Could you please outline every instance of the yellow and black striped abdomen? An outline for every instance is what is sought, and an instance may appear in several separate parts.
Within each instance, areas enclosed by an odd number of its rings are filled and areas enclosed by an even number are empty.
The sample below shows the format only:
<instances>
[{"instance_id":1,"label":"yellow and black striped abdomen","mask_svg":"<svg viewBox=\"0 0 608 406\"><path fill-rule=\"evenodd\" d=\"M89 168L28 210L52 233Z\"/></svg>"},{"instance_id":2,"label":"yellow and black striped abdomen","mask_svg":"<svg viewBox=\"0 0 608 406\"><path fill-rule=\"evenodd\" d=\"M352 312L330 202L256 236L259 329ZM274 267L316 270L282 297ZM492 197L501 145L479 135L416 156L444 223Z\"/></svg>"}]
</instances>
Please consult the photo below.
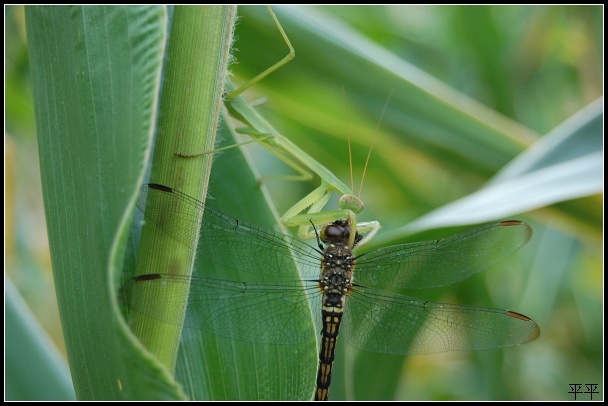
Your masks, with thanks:
<instances>
[{"instance_id":1,"label":"yellow and black striped abdomen","mask_svg":"<svg viewBox=\"0 0 608 406\"><path fill-rule=\"evenodd\" d=\"M321 267L322 269L319 287L323 293L322 302L322 329L321 334L322 338L319 355L319 366L316 383L315 400L327 400L331 378L337 340L347 295L352 288L352 271L355 265L351 249L346 245L339 243L332 243L325 249Z\"/></svg>"},{"instance_id":2,"label":"yellow and black striped abdomen","mask_svg":"<svg viewBox=\"0 0 608 406\"><path fill-rule=\"evenodd\" d=\"M324 310L322 314L322 340L319 355L319 366L316 383L315 400L327 400L329 388L331 381L331 376L333 364L335 357L335 351L340 324L342 317L342 311L335 312L328 312Z\"/></svg>"}]
</instances>

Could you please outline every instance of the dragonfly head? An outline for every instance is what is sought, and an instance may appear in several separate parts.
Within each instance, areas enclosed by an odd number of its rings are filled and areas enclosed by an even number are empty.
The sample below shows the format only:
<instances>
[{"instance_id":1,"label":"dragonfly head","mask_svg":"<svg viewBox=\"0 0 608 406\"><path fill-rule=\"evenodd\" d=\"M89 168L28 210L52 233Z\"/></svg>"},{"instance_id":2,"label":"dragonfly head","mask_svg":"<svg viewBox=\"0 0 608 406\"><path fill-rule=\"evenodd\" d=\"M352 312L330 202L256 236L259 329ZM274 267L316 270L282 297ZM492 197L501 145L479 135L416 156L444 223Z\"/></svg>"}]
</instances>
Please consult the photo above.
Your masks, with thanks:
<instances>
[{"instance_id":1,"label":"dragonfly head","mask_svg":"<svg viewBox=\"0 0 608 406\"><path fill-rule=\"evenodd\" d=\"M338 220L327 225L322 229L320 234L320 238L324 243L329 244L336 244L347 245L350 236L351 230L350 225L347 220ZM363 238L357 231L355 238L355 245Z\"/></svg>"}]
</instances>

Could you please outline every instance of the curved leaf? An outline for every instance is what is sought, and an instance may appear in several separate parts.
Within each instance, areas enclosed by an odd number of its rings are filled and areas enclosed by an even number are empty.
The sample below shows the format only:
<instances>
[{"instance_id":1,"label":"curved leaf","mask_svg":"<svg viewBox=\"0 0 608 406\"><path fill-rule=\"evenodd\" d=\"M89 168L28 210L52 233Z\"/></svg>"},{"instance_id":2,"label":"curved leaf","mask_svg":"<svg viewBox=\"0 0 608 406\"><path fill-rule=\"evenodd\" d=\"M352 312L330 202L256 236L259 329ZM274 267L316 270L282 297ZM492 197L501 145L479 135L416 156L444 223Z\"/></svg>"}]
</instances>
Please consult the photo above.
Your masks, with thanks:
<instances>
[{"instance_id":1,"label":"curved leaf","mask_svg":"<svg viewBox=\"0 0 608 406\"><path fill-rule=\"evenodd\" d=\"M74 400L75 396L68 367L65 361L39 324L9 278L5 274L5 329L9 333L5 335L5 343L6 369L11 372L5 376L5 400L55 400L59 401Z\"/></svg>"},{"instance_id":2,"label":"curved leaf","mask_svg":"<svg viewBox=\"0 0 608 406\"><path fill-rule=\"evenodd\" d=\"M435 228L464 225L484 222L499 218L506 218L517 214L564 201L592 195L603 192L603 102L600 100L587 107L534 144L502 169L486 186L469 195L435 210L383 237L389 239L393 235L411 234Z\"/></svg>"},{"instance_id":3,"label":"curved leaf","mask_svg":"<svg viewBox=\"0 0 608 406\"><path fill-rule=\"evenodd\" d=\"M75 391L79 399L105 399L170 397L179 396L179 389L169 380L160 378L154 366L145 359L119 319L115 300L118 287L110 276L112 269L120 269L124 252L128 220L144 170L144 162L153 128L166 30L166 12L164 7L99 7L95 6L47 7L26 7L27 27L46 217L56 289Z\"/></svg>"}]
</instances>

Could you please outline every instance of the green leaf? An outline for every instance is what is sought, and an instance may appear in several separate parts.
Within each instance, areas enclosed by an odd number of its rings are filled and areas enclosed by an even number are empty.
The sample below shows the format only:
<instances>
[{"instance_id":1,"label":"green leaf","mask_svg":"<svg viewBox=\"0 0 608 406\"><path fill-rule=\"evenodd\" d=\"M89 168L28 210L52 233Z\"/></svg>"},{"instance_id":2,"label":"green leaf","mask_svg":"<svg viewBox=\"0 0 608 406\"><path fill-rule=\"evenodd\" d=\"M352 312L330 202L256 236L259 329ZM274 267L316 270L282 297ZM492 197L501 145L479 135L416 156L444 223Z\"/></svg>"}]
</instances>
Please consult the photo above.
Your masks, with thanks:
<instances>
[{"instance_id":1,"label":"green leaf","mask_svg":"<svg viewBox=\"0 0 608 406\"><path fill-rule=\"evenodd\" d=\"M11 280L5 276L5 329L10 333L5 335L5 343L6 369L11 372L5 376L5 399L10 400L55 400L59 401L74 400L75 398L69 370L67 364L31 312L27 304L19 294Z\"/></svg>"},{"instance_id":2,"label":"green leaf","mask_svg":"<svg viewBox=\"0 0 608 406\"><path fill-rule=\"evenodd\" d=\"M427 214L385 236L388 241L394 235L411 234L429 229L486 222L499 218L504 218L566 200L579 198L601 193L603 189L603 150L602 146L603 134L603 98L580 112L534 144L507 165L485 186L473 193Z\"/></svg>"},{"instance_id":3,"label":"green leaf","mask_svg":"<svg viewBox=\"0 0 608 406\"><path fill-rule=\"evenodd\" d=\"M117 304L118 283L130 217L141 180L155 116L167 20L165 7L42 7L26 7L27 27L46 217L59 307L74 386L78 399L117 399L172 398L180 395L180 389L142 353L120 316Z\"/></svg>"},{"instance_id":4,"label":"green leaf","mask_svg":"<svg viewBox=\"0 0 608 406\"><path fill-rule=\"evenodd\" d=\"M197 159L178 157L175 153L190 153L213 150L222 103L236 11L235 7L214 7L178 7L174 10L163 80L163 91L160 106L160 114L150 177L151 182L176 188L204 202L207 191L212 155L205 155ZM191 248L176 240L150 222L146 222L143 228L137 262L136 276L154 273L169 273L179 275L190 275L195 254ZM134 311L130 320L132 330L148 350L154 354L169 371L174 371L181 329L179 320L184 318L186 301L180 306L167 306L163 310L175 324L162 323ZM146 290L147 284L134 284L133 300L142 302L144 307L148 301L159 300L159 290ZM182 235L189 236L194 242L200 226L195 222L180 223ZM171 296L187 296L187 285L180 285L163 294ZM178 220L168 211L159 215L159 222L169 224ZM155 203L152 198L146 204L146 210Z\"/></svg>"},{"instance_id":5,"label":"green leaf","mask_svg":"<svg viewBox=\"0 0 608 406\"><path fill-rule=\"evenodd\" d=\"M310 340L296 345L255 344L217 336L199 330L185 329L182 336L176 374L176 378L184 383L186 391L192 399L253 400L310 400L313 392L318 358L314 324L311 317L306 323L294 320L293 329L310 332ZM252 171L252 161L238 149L231 149L218 156L215 160L210 182L210 197L206 204L237 218L275 230L279 225L278 215L270 203L264 186L260 187L259 176ZM246 269L240 273L225 267L215 268L209 258L201 257L196 260L194 273L198 276L237 280L250 271L255 274L270 273L271 269ZM220 146L235 144L234 135L223 125L219 135L223 141ZM243 255L238 244L225 241L221 246L235 256ZM238 323L243 314L234 313L221 322L226 324ZM270 316L273 311L282 311L269 303L266 310ZM299 279L294 267L293 280ZM286 275L284 268L280 274ZM233 183L238 178L238 184Z\"/></svg>"}]
</instances>

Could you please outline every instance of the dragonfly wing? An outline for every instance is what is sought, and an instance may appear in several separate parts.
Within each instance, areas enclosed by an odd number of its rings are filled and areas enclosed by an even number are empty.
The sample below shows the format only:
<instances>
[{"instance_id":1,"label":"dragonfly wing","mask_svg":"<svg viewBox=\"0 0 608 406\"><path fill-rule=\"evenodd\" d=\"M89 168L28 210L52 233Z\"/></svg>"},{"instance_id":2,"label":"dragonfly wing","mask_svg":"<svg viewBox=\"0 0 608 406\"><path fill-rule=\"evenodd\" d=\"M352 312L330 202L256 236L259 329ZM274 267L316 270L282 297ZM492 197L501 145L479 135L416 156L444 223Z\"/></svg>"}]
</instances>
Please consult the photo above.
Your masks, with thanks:
<instances>
[{"instance_id":1,"label":"dragonfly wing","mask_svg":"<svg viewBox=\"0 0 608 406\"><path fill-rule=\"evenodd\" d=\"M303 242L278 232L259 226L249 224L231 217L211 208L207 208L204 215L197 252L198 255L213 262L242 272L273 275L279 276L283 275L292 278L297 276L290 271L295 263L300 271L303 278L319 277L320 269L320 255L314 248Z\"/></svg>"},{"instance_id":2,"label":"dragonfly wing","mask_svg":"<svg viewBox=\"0 0 608 406\"><path fill-rule=\"evenodd\" d=\"M164 309L177 303L183 308L183 301L188 301L186 315L183 323L184 327L198 329L220 336L246 342L270 344L296 344L315 339L315 335L308 324L312 316L310 300L317 306L319 301L318 287L316 282L291 281L271 282L242 282L160 274L154 274L132 279L122 287L127 306L133 311L139 312L167 323L175 324L173 320L166 318ZM145 302L133 296L135 283L145 283L148 291L158 290L154 294L155 300ZM188 296L168 294L173 284L189 284L190 292Z\"/></svg>"},{"instance_id":3,"label":"dragonfly wing","mask_svg":"<svg viewBox=\"0 0 608 406\"><path fill-rule=\"evenodd\" d=\"M311 278L319 275L320 269L320 253L313 247L301 241L276 231L242 221L234 218L208 206L196 199L172 188L154 184L144 184L142 188L137 206L144 213L146 218L166 233L192 250L197 249L197 256L238 271L261 274L270 274L292 278L296 276L293 272L293 265L295 261L303 278ZM197 247L195 237L185 232L198 222L202 222Z\"/></svg>"},{"instance_id":4,"label":"dragonfly wing","mask_svg":"<svg viewBox=\"0 0 608 406\"><path fill-rule=\"evenodd\" d=\"M402 355L411 354L426 354L450 351L478 350L505 347L522 344L536 339L540 335L540 330L534 321L518 313L505 310L451 304L435 303L393 293L365 287L357 287L347 300L344 317L344 332L346 340L356 347L367 351Z\"/></svg>"},{"instance_id":5,"label":"dragonfly wing","mask_svg":"<svg viewBox=\"0 0 608 406\"><path fill-rule=\"evenodd\" d=\"M472 275L487 269L503 260L527 243L532 234L531 227L520 221L513 220L493 223L442 239L398 245L376 249L361 255L357 258L357 267L355 273L355 282L369 285L411 289L445 286L465 279Z\"/></svg>"}]
</instances>

